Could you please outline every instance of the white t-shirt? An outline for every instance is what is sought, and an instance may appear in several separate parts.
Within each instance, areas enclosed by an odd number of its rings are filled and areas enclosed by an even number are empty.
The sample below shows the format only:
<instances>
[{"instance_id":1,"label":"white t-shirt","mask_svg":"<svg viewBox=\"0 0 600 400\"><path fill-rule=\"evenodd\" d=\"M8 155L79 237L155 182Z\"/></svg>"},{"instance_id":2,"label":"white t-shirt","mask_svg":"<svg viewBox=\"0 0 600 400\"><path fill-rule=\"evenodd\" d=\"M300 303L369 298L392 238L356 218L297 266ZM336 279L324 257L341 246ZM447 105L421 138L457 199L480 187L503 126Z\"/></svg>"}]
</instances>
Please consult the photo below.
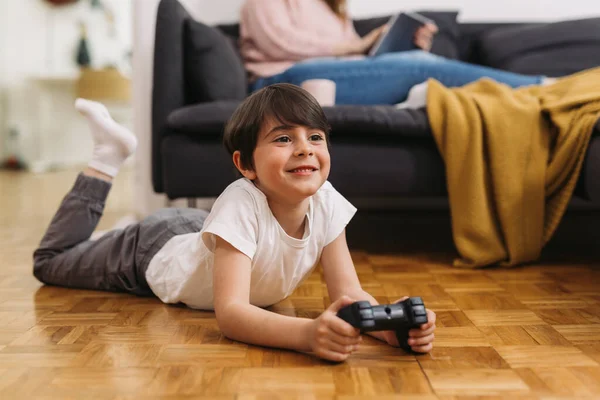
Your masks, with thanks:
<instances>
[{"instance_id":1,"label":"white t-shirt","mask_svg":"<svg viewBox=\"0 0 600 400\"><path fill-rule=\"evenodd\" d=\"M192 308L203 309L213 309L213 277L214 249L217 235L228 242L251 259L250 303L262 308L278 302L290 295L318 264L323 248L339 236L356 212L356 208L351 204L327 182L310 198L303 239L298 239L288 236L271 212L264 194L249 180L242 178L229 185L216 201L200 232L173 236L152 259L146 272L146 278L151 289L165 303L183 303Z\"/></svg>"}]
</instances>

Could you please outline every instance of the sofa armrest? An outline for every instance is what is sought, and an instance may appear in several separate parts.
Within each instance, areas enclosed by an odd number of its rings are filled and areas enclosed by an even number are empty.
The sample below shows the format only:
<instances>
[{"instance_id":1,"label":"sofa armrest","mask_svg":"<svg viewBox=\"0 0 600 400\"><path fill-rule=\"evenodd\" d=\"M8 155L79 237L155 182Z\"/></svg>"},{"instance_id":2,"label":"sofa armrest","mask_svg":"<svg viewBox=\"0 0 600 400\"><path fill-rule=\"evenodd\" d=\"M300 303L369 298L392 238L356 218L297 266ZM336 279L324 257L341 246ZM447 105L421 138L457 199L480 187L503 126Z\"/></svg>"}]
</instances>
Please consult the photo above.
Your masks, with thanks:
<instances>
[{"instance_id":1,"label":"sofa armrest","mask_svg":"<svg viewBox=\"0 0 600 400\"><path fill-rule=\"evenodd\" d=\"M185 105L184 47L184 22L191 16L178 0L161 0L157 10L154 50L152 102L152 180L154 191L160 193L164 192L162 177L162 163L160 149L162 140L167 134L167 119L172 111Z\"/></svg>"}]
</instances>

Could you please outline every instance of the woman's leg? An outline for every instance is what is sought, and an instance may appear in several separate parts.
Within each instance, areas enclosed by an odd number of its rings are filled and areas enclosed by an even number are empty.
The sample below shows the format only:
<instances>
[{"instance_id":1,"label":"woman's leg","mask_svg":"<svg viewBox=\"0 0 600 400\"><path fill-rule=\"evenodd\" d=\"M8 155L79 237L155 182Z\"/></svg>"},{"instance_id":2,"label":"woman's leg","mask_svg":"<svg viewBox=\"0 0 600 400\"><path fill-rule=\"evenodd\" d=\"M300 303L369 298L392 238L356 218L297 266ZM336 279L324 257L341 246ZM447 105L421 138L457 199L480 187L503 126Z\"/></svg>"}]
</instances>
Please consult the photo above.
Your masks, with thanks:
<instances>
[{"instance_id":1,"label":"woman's leg","mask_svg":"<svg viewBox=\"0 0 600 400\"><path fill-rule=\"evenodd\" d=\"M138 294L151 294L144 277L138 276L135 262L138 239L139 225L133 225L121 230L111 231L94 241L89 240L102 214L107 196L111 187L111 181L122 163L135 149L137 141L133 134L112 120L103 106L98 103L78 100L76 107L88 119L94 140L94 152L88 168L78 177L71 191L66 195L34 254L34 276L43 283L77 288L116 291L126 291Z\"/></svg>"},{"instance_id":2,"label":"woman's leg","mask_svg":"<svg viewBox=\"0 0 600 400\"><path fill-rule=\"evenodd\" d=\"M286 82L299 85L306 80L320 78L336 81L336 104L395 104L405 100L410 88L431 78L437 79L443 84L449 87L461 86L484 77L487 77L514 87L538 84L542 82L542 76L527 76L447 59L421 51L411 51L409 52L391 53L377 57L354 60L332 59L315 60L299 63L282 73L272 77L259 79L254 85L255 89L275 83Z\"/></svg>"}]
</instances>

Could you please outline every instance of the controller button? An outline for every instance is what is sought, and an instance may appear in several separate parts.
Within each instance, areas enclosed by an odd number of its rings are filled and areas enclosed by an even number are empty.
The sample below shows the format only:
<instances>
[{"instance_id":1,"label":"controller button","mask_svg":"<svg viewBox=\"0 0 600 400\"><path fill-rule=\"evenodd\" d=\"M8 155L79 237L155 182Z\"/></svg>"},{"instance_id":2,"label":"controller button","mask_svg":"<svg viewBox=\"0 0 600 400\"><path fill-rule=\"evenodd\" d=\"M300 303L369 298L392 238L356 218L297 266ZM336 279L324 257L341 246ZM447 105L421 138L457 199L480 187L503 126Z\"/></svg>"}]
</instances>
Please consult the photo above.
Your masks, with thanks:
<instances>
[{"instance_id":1,"label":"controller button","mask_svg":"<svg viewBox=\"0 0 600 400\"><path fill-rule=\"evenodd\" d=\"M420 297L412 297L414 298L410 298L410 303L413 305L425 305Z\"/></svg>"},{"instance_id":2,"label":"controller button","mask_svg":"<svg viewBox=\"0 0 600 400\"><path fill-rule=\"evenodd\" d=\"M370 328L375 326L375 321L373 320L365 320L363 321L362 322L362 328Z\"/></svg>"},{"instance_id":3,"label":"controller button","mask_svg":"<svg viewBox=\"0 0 600 400\"><path fill-rule=\"evenodd\" d=\"M371 306L370 302L366 301L360 301L356 303L355 303L358 307L360 309L370 309L371 307Z\"/></svg>"},{"instance_id":4,"label":"controller button","mask_svg":"<svg viewBox=\"0 0 600 400\"><path fill-rule=\"evenodd\" d=\"M360 309L360 314L361 318L366 319L373 319L374 317L373 310L371 309L362 309L361 311Z\"/></svg>"},{"instance_id":5,"label":"controller button","mask_svg":"<svg viewBox=\"0 0 600 400\"><path fill-rule=\"evenodd\" d=\"M427 323L428 321L426 316L416 316L414 320L415 324L421 325Z\"/></svg>"},{"instance_id":6,"label":"controller button","mask_svg":"<svg viewBox=\"0 0 600 400\"><path fill-rule=\"evenodd\" d=\"M414 305L413 310L414 315L418 315L420 316L427 315L426 312L426 310L424 306L415 306Z\"/></svg>"}]
</instances>

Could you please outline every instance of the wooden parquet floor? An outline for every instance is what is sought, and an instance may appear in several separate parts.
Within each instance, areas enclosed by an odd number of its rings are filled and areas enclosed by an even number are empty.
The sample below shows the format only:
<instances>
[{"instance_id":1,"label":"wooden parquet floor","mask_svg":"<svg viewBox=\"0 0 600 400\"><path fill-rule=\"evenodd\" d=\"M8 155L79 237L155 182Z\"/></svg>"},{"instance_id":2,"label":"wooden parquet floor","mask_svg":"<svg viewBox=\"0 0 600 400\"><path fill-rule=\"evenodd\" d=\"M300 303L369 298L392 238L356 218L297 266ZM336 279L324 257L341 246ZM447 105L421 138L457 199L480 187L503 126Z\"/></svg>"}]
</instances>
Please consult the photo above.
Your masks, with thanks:
<instances>
[{"instance_id":1,"label":"wooden parquet floor","mask_svg":"<svg viewBox=\"0 0 600 400\"><path fill-rule=\"evenodd\" d=\"M598 260L545 260L541 264L510 270L493 269L466 271L449 268L452 251L416 251L393 254L356 251L352 253L363 285L382 303L407 295L419 295L439 317L434 352L416 357L367 337L359 351L343 364L331 364L305 354L235 343L222 336L212 313L165 305L152 298L42 286L31 276L31 254L62 197L74 180L75 170L37 175L0 171L0 398L5 399L288 399L505 399L600 399L600 270ZM290 315L315 317L329 304L321 273L317 270L290 298L272 307L273 311ZM122 174L115 183L100 230L107 228L132 208L131 172Z\"/></svg>"}]
</instances>

